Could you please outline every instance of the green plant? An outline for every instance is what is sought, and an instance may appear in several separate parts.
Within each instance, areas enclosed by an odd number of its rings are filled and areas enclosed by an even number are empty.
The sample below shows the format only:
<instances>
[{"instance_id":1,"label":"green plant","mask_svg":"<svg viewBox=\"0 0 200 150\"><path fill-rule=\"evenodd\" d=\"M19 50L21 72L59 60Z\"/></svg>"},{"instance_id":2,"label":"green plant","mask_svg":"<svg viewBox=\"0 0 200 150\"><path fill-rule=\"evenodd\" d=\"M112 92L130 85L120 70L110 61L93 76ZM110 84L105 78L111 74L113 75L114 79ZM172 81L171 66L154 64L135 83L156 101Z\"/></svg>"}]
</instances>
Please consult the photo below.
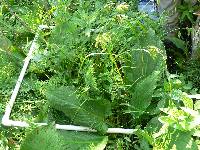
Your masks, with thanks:
<instances>
[{"instance_id":1,"label":"green plant","mask_svg":"<svg viewBox=\"0 0 200 150\"><path fill-rule=\"evenodd\" d=\"M105 3L98 1L92 1L88 2L74 3L66 2L56 3L59 10L55 10L57 15L54 19L56 24L49 37L44 37L44 46L38 50L34 57L40 59L35 59L29 69L30 74L35 74L37 78L43 77L45 93L49 105L59 113L64 114L66 122L90 127L96 129L99 133L104 134L108 127L118 127L123 126L128 128L132 128L139 124L140 120L143 118L147 108L152 102L152 96L158 82L161 78L165 65L165 54L161 40L155 33L160 31L154 20L153 22L147 15L135 13L127 10L128 4ZM61 116L53 116L54 120L61 120ZM134 119L138 120L138 124L133 122ZM124 124L125 119L130 123ZM144 94L146 91L145 87L150 91ZM64 6L68 6L68 12ZM92 2L94 5L90 5Z\"/></svg>"},{"instance_id":2,"label":"green plant","mask_svg":"<svg viewBox=\"0 0 200 150\"><path fill-rule=\"evenodd\" d=\"M55 130L54 126L53 125L41 128L35 128L31 130L27 136L26 140L22 143L21 148L21 150L28 150L32 149L37 150L43 149L56 150L54 149L63 150L69 149L76 150L82 149L89 150L97 150L104 149L108 140L108 136L101 136L91 133L90 134L86 133L79 133L71 131L62 132L62 131Z\"/></svg>"},{"instance_id":3,"label":"green plant","mask_svg":"<svg viewBox=\"0 0 200 150\"><path fill-rule=\"evenodd\" d=\"M39 48L34 54L15 105L13 109L12 119L18 119L30 122L44 122L51 125L43 127L37 127L33 126L24 131L11 131L1 128L1 147L8 147L12 149L19 149L19 145L22 150L53 149L129 149L165 149L174 148L174 144L178 149L190 143L190 148L197 148L198 141L193 138L199 132L198 123L199 116L197 112L192 110L193 102L181 91L187 83L181 86L176 78L169 77L166 73L166 68L165 63L166 55L162 41L163 37L162 20L152 20L148 15L135 11L137 4L133 1L125 3L118 3L114 1L91 1L72 0L68 1L58 1L46 3L48 1L35 1L23 2L23 6L14 2L4 3L2 8L7 9L2 11L3 16L1 21L15 28L9 28L5 31L12 30L16 34L16 28L20 30L18 22L24 21L34 31L31 31L24 27L22 33L27 40L16 38L11 34L5 32L1 38L4 43L1 65L2 65L0 80L2 84L0 91L5 103L9 98L10 91L17 77L12 70L17 68L17 64L6 57L7 55L18 62L24 59L33 36L38 24L42 23L56 26L51 30L45 30L40 33L38 41ZM86 133L71 131L65 131L55 130L54 123L65 124L71 124L89 127L98 131L96 133ZM106 134L107 129L111 127L135 128L138 130L132 135ZM16 23L10 23L13 15L13 11L17 12ZM8 87L4 86L4 80L9 82ZM7 79L7 75L13 76L13 80ZM198 111L198 102L194 108ZM179 140L183 137L187 138L183 141ZM23 7L22 12L17 9ZM24 31L29 31L26 35ZM13 144L9 145L10 140ZM24 12L32 12L27 14ZM3 93L4 89L7 93Z\"/></svg>"},{"instance_id":4,"label":"green plant","mask_svg":"<svg viewBox=\"0 0 200 150\"><path fill-rule=\"evenodd\" d=\"M170 75L167 82L164 82L164 87L162 87L155 93L154 97L160 97L163 102L159 104L159 115L151 120L150 120L148 124L144 130L138 130L137 134L141 139L140 144L146 147L150 148L149 145L152 145L154 149L178 149L176 150L183 149L192 149L196 150L200 148L199 147L197 142L194 137L198 138L199 128L199 123L200 125L199 119L200 115L199 112L193 110L195 106L195 110L199 110L198 103L195 104L192 99L188 98L187 94L179 89L184 89L184 86L188 86L182 82L177 77L179 76Z\"/></svg>"}]
</instances>

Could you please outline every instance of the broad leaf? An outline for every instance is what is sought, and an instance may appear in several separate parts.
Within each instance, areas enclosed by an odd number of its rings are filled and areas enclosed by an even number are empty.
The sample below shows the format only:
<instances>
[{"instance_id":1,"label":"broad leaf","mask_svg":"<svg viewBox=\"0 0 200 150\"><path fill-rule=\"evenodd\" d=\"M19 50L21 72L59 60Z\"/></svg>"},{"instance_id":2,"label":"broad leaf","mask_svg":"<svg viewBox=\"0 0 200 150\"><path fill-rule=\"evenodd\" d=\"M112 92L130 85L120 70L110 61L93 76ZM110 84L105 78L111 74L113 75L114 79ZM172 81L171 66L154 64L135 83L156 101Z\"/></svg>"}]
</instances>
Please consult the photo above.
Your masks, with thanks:
<instances>
[{"instance_id":1,"label":"broad leaf","mask_svg":"<svg viewBox=\"0 0 200 150\"><path fill-rule=\"evenodd\" d=\"M21 146L20 150L65 150L66 148L65 143L64 145L64 140L60 137L55 129L56 128L50 127L43 127L41 128L37 128L35 129L27 135Z\"/></svg>"},{"instance_id":2,"label":"broad leaf","mask_svg":"<svg viewBox=\"0 0 200 150\"><path fill-rule=\"evenodd\" d=\"M74 124L87 126L95 129L101 132L106 132L107 128L107 126L105 122L105 118L111 114L110 105L106 100L94 100L87 97L79 97L78 99L75 89L72 87L60 87L60 88L48 90L46 95L50 105L54 108L65 113L65 115L69 117L72 121Z\"/></svg>"},{"instance_id":3,"label":"broad leaf","mask_svg":"<svg viewBox=\"0 0 200 150\"><path fill-rule=\"evenodd\" d=\"M123 68L124 75L125 79L125 83L131 85L129 86L134 87L135 84L145 78L151 74L156 70L160 70L163 62L164 62L164 60L162 56L159 52L158 48L154 47L150 47L146 50L142 49L136 50L131 50L133 51L129 53L131 54L124 55L124 60L125 60Z\"/></svg>"},{"instance_id":4,"label":"broad leaf","mask_svg":"<svg viewBox=\"0 0 200 150\"><path fill-rule=\"evenodd\" d=\"M130 109L133 113L134 118L135 117L138 117L143 114L147 107L150 105L153 93L155 88L156 88L157 84L157 82L160 78L160 73L159 71L155 71L154 73L143 80L137 84L133 93L132 94L132 98L130 102Z\"/></svg>"},{"instance_id":5,"label":"broad leaf","mask_svg":"<svg viewBox=\"0 0 200 150\"><path fill-rule=\"evenodd\" d=\"M62 132L64 131L59 131L59 134L63 136L65 143L68 147L69 150L81 150L79 149L88 150L103 150L107 144L108 138L107 136L102 136L95 134L91 133L79 132L68 131Z\"/></svg>"},{"instance_id":6,"label":"broad leaf","mask_svg":"<svg viewBox=\"0 0 200 150\"><path fill-rule=\"evenodd\" d=\"M106 136L101 136L91 133L87 133L71 131L61 131L57 130L52 126L48 126L46 127L39 127L35 129L30 133L27 136L23 142L21 146L21 150L81 150L79 149L88 150L103 150L105 147L107 143L108 139Z\"/></svg>"}]
</instances>

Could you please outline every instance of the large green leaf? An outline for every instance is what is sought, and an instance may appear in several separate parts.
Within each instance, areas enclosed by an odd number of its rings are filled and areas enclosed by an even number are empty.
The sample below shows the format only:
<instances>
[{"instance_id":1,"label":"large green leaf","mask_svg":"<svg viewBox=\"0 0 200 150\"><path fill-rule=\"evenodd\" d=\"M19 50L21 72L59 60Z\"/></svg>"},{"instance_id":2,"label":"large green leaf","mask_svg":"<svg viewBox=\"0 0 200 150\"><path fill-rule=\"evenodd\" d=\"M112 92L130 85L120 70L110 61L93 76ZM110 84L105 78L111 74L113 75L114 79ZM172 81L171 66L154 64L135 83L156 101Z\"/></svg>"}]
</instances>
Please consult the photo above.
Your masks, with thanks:
<instances>
[{"instance_id":1,"label":"large green leaf","mask_svg":"<svg viewBox=\"0 0 200 150\"><path fill-rule=\"evenodd\" d=\"M108 138L107 136L103 136L97 135L93 133L78 132L68 131L67 132L59 131L59 134L63 136L64 138L65 143L68 147L69 150L103 150L107 144Z\"/></svg>"},{"instance_id":2,"label":"large green leaf","mask_svg":"<svg viewBox=\"0 0 200 150\"><path fill-rule=\"evenodd\" d=\"M105 121L106 117L110 115L111 113L110 103L105 100L94 100L87 97L80 97L78 98L77 94L74 88L69 86L67 87L61 87L56 89L52 89L48 90L46 95L50 105L54 108L65 113L65 115L69 117L72 121L73 124L88 126L97 130L101 132L106 132L107 128L106 122Z\"/></svg>"},{"instance_id":3,"label":"large green leaf","mask_svg":"<svg viewBox=\"0 0 200 150\"><path fill-rule=\"evenodd\" d=\"M64 140L59 136L56 130L52 127L45 127L41 128L37 128L35 129L27 135L25 139L22 144L20 149L23 150L65 150L66 148L65 143L64 145Z\"/></svg>"},{"instance_id":4,"label":"large green leaf","mask_svg":"<svg viewBox=\"0 0 200 150\"><path fill-rule=\"evenodd\" d=\"M125 79L125 83L129 85L133 88L135 84L145 78L156 70L160 70L164 61L164 59L161 53L159 53L159 49L155 47L150 47L146 50L142 49L134 50L128 54L128 53L124 55L124 63L123 70Z\"/></svg>"},{"instance_id":5,"label":"large green leaf","mask_svg":"<svg viewBox=\"0 0 200 150\"><path fill-rule=\"evenodd\" d=\"M27 136L23 142L21 146L21 150L81 150L103 150L105 147L107 143L108 138L105 136L101 136L91 133L87 133L71 131L61 131L57 130L52 126L48 126L46 127L39 127L35 129L30 133Z\"/></svg>"},{"instance_id":6,"label":"large green leaf","mask_svg":"<svg viewBox=\"0 0 200 150\"><path fill-rule=\"evenodd\" d=\"M132 94L132 98L130 102L130 107L129 107L131 112L132 112L134 117L138 117L142 114L143 114L146 109L150 104L152 99L153 92L157 85L157 82L160 78L160 72L158 71L156 71L150 75L146 78L138 83L135 88L133 93Z\"/></svg>"}]
</instances>

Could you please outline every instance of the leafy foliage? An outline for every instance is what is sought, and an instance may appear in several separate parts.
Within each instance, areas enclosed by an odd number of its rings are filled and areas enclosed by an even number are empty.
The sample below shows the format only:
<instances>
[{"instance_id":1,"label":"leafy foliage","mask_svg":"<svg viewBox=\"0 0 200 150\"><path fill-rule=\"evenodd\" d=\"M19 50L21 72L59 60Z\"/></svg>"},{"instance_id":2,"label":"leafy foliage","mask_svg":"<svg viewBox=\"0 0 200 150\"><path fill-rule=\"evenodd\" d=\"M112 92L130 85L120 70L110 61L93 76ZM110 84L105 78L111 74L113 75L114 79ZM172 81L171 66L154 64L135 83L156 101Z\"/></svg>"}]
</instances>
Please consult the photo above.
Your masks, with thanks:
<instances>
[{"instance_id":1,"label":"leafy foliage","mask_svg":"<svg viewBox=\"0 0 200 150\"><path fill-rule=\"evenodd\" d=\"M102 150L105 148L108 138L105 136L101 136L89 133L79 133L71 131L64 131L66 132L56 130L53 126L50 126L46 127L39 127L34 129L28 134L26 139L21 146L20 150L39 150L44 149L53 150L57 149L58 150L67 150L65 149L73 150L77 150L81 149L88 150Z\"/></svg>"},{"instance_id":2,"label":"leafy foliage","mask_svg":"<svg viewBox=\"0 0 200 150\"><path fill-rule=\"evenodd\" d=\"M137 0L124 3L103 0L93 1L95 0L83 1L72 0L64 1L22 1L18 5L16 1L2 2L0 21L4 23L0 25L0 31L4 34L0 38L2 43L0 56L1 62L0 78L2 99L6 97L5 104L9 96L8 92L12 87L17 75L14 70L21 67L20 62L27 56L27 51L34 36L38 25L40 24L55 25L53 29L44 30L40 33L38 41L39 49L35 52L27 73L21 90L14 108L14 114L11 118L39 122L40 121L50 123L55 121L57 123L81 125L96 129L99 133L85 133L69 131L60 131L55 129L53 125L45 127L35 127L32 131L27 133L25 138L21 145L22 150L31 149L35 150L40 149L93 149L153 149L180 149L184 147L191 149L197 149L197 140L192 136L197 136L199 131L199 116L198 112L193 110L193 101L181 90L185 90L189 84L182 85L177 78L172 78L166 73L165 62L166 56L162 40L163 38L162 19L152 20L148 15L136 11ZM101 136L111 127L137 128L139 130L133 135L117 135ZM0 134L6 137L1 142L8 145L9 141L15 141L8 147L14 147L19 144L24 136L24 132L17 138L18 134L10 138L6 135L6 131L2 129ZM178 40L180 49L185 46L182 41ZM198 110L198 103L195 103L195 109ZM8 79L7 76L13 77L13 81ZM177 43L177 39L173 39L174 43ZM184 136L185 140L181 140Z\"/></svg>"},{"instance_id":3,"label":"leafy foliage","mask_svg":"<svg viewBox=\"0 0 200 150\"><path fill-rule=\"evenodd\" d=\"M60 11L56 11L57 15L55 18L56 25L54 29L50 31L51 35L47 38L48 42L45 49L40 49L34 56L40 58L31 65L29 71L37 76L44 74L49 77L45 86L47 100L51 107L61 112L74 124L88 126L93 128L102 133L105 133L108 127L115 127L117 118L129 118L129 113L123 114L122 112L127 110L134 111L133 107L143 112L141 113L135 113L134 117L139 118L145 112L147 107L151 104L151 98L164 69L165 54L161 40L156 34L159 29L152 20L142 13L138 19L138 14L133 12L129 13L127 4L104 3L99 1L91 1L95 5L89 6L88 2L77 3L76 7L67 1L63 6L64 1L56 4ZM148 93L144 95L145 87L148 88ZM70 9L67 12L64 6L66 6ZM127 107L123 105L124 103L132 107ZM153 36L157 41L151 40ZM117 124L123 125L123 121ZM129 124L127 127L136 125ZM140 94L145 96L141 98ZM130 124L133 120L130 118Z\"/></svg>"},{"instance_id":4,"label":"leafy foliage","mask_svg":"<svg viewBox=\"0 0 200 150\"><path fill-rule=\"evenodd\" d=\"M171 81L167 83L166 82L165 89L166 91L159 96L161 96L168 101L168 105L163 108L160 107L160 110L165 113L164 114L160 114L159 118L154 118L152 122L151 120L146 127L147 128L143 131L138 132L138 136L143 136L144 139L149 142L149 144L158 149L195 149L193 150L199 149L194 139L193 140L193 136L197 136L197 135L199 128L199 121L198 121L200 116L198 112L193 110L193 101L189 98L188 98L187 94L179 90L180 86L180 84L178 88L177 83ZM158 121L162 123L162 127L158 122ZM185 136L184 140L182 139L183 137L181 136ZM167 87L170 86L171 88ZM154 126L156 125L157 127Z\"/></svg>"},{"instance_id":5,"label":"leafy foliage","mask_svg":"<svg viewBox=\"0 0 200 150\"><path fill-rule=\"evenodd\" d=\"M137 84L134 91L132 95L132 99L130 103L130 110L133 111L134 116L137 117L144 113L147 107L150 105L152 96L155 89L157 85L158 84L156 84L159 78L159 73L161 72L156 72L151 75Z\"/></svg>"},{"instance_id":6,"label":"leafy foliage","mask_svg":"<svg viewBox=\"0 0 200 150\"><path fill-rule=\"evenodd\" d=\"M80 97L77 96L76 91L74 91L73 87L59 87L61 88L49 90L47 94L47 98L51 106L59 110L64 112L66 116L68 116L72 121L72 123L82 125L89 126L98 130L99 131L104 132L107 130L107 126L105 122L105 117L107 117L111 112L110 104L104 100L103 99L99 100L94 100Z\"/></svg>"}]
</instances>

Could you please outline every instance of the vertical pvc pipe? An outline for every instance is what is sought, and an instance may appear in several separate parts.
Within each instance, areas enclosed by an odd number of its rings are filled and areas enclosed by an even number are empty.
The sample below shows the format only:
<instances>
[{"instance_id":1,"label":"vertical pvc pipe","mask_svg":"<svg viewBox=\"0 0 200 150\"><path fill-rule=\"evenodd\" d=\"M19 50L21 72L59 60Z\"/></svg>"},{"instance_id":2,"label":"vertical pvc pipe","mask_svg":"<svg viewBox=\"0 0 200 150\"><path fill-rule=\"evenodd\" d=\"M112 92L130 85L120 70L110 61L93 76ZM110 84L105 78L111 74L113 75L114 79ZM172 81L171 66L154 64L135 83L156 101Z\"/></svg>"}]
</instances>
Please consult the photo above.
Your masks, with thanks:
<instances>
[{"instance_id":1,"label":"vertical pvc pipe","mask_svg":"<svg viewBox=\"0 0 200 150\"><path fill-rule=\"evenodd\" d=\"M37 32L33 41L29 50L29 52L27 56L24 61L24 64L17 81L15 87L13 91L10 99L6 107L4 116L3 116L2 120L2 124L6 125L9 121L9 119L11 112L13 106L18 93L22 82L26 71L32 56L33 52L37 49L37 45L36 42L39 36L39 33Z\"/></svg>"}]
</instances>

